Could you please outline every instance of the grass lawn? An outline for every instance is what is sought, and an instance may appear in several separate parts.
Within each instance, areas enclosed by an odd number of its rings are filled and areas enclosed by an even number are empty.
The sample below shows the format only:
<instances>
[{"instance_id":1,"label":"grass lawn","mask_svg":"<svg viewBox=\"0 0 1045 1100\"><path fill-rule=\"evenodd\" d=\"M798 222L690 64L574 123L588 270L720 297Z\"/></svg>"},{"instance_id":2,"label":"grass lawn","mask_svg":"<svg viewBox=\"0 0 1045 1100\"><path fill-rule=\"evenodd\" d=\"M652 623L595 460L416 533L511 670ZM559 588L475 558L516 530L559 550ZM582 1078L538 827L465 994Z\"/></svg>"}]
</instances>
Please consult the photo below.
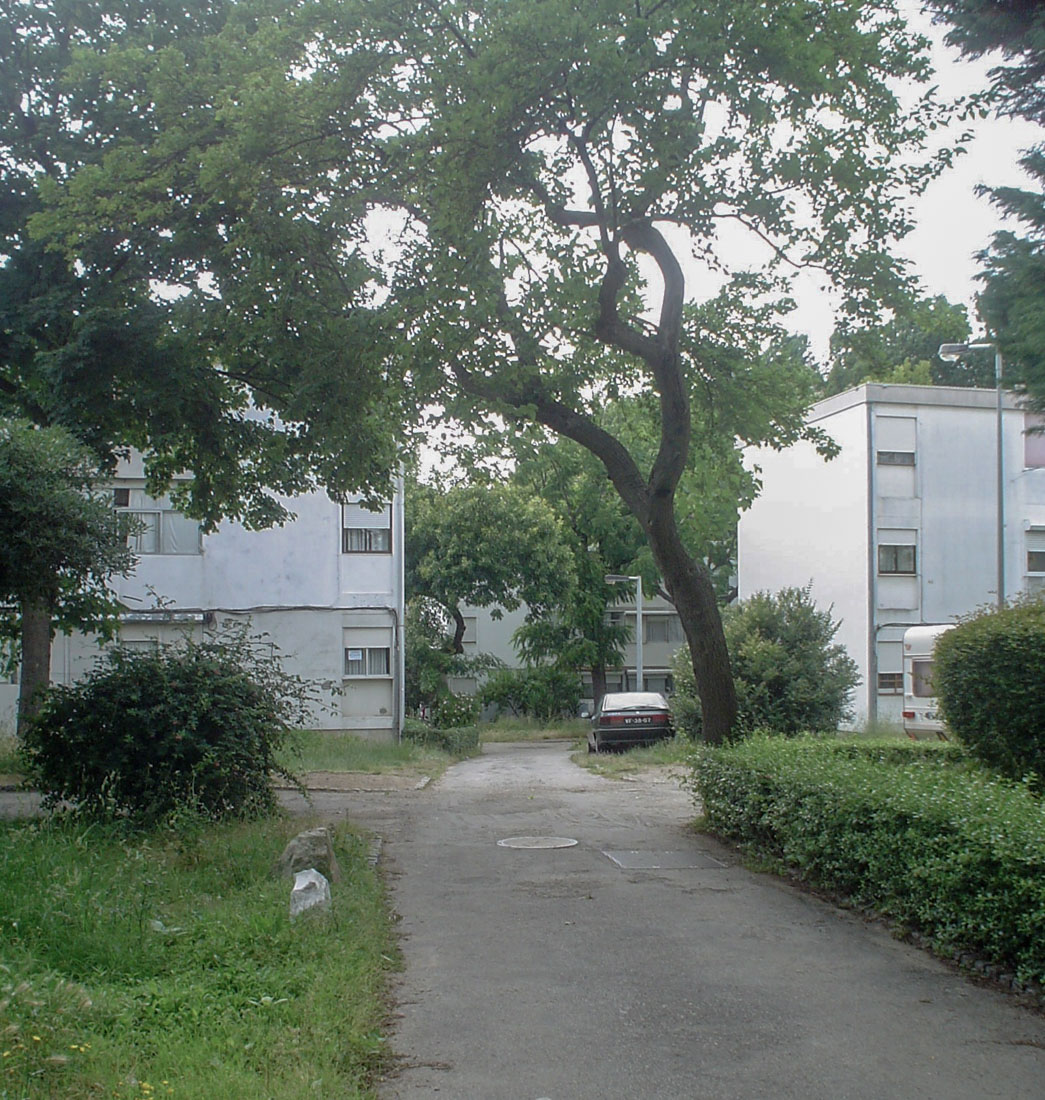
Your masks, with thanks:
<instances>
[{"instance_id":1,"label":"grass lawn","mask_svg":"<svg viewBox=\"0 0 1045 1100\"><path fill-rule=\"evenodd\" d=\"M288 838L307 824L278 817L267 821L216 826L187 823L180 832L134 834L112 827L55 821L0 823L0 1098L91 1097L146 1100L163 1097L234 1100L367 1097L386 1056L382 1033L388 972L398 964L379 876L367 863L368 842L344 826L337 826L335 845L344 876L334 887L331 913L289 923L289 882L272 877L272 867Z\"/></svg>"},{"instance_id":2,"label":"grass lawn","mask_svg":"<svg viewBox=\"0 0 1045 1100\"><path fill-rule=\"evenodd\" d=\"M21 764L18 758L17 749L17 740L14 734L0 730L0 776L13 777L20 775L21 771Z\"/></svg>"},{"instance_id":3,"label":"grass lawn","mask_svg":"<svg viewBox=\"0 0 1045 1100\"><path fill-rule=\"evenodd\" d=\"M351 734L339 731L309 730L294 736L295 748L285 754L282 761L297 774L317 771L380 774L391 772L415 772L436 777L454 760L451 756L435 747L419 745L405 739L399 743L388 743L373 741Z\"/></svg>"},{"instance_id":4,"label":"grass lawn","mask_svg":"<svg viewBox=\"0 0 1045 1100\"><path fill-rule=\"evenodd\" d=\"M589 753L585 745L571 755L574 762L608 778L616 778L638 772L647 767L674 765L685 766L693 750L693 744L680 736L651 746L634 748L623 752L611 752Z\"/></svg>"},{"instance_id":5,"label":"grass lawn","mask_svg":"<svg viewBox=\"0 0 1045 1100\"><path fill-rule=\"evenodd\" d=\"M483 743L537 741L566 739L570 740L585 737L590 723L584 719L572 719L553 722L542 722L535 719L525 718L499 717L494 721L480 725L480 738Z\"/></svg>"}]
</instances>

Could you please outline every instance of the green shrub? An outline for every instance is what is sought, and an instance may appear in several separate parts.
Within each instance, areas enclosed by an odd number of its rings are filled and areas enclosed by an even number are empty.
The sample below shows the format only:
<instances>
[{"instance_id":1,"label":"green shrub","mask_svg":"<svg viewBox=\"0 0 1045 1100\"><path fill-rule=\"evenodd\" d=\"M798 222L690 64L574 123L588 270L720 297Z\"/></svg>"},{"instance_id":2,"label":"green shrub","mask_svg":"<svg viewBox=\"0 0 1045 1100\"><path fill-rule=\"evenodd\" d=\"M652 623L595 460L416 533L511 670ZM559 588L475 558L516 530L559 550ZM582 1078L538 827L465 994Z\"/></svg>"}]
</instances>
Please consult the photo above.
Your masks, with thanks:
<instances>
[{"instance_id":1,"label":"green shrub","mask_svg":"<svg viewBox=\"0 0 1045 1100\"><path fill-rule=\"evenodd\" d=\"M1023 600L1001 610L980 613L943 635L936 644L932 682L949 729L985 764L1016 780L1032 773L1040 785L1045 775L1045 600Z\"/></svg>"},{"instance_id":2,"label":"green shrub","mask_svg":"<svg viewBox=\"0 0 1045 1100\"><path fill-rule=\"evenodd\" d=\"M433 709L431 719L433 726L444 729L475 724L478 720L481 703L476 695L450 693L440 697Z\"/></svg>"},{"instance_id":3,"label":"green shrub","mask_svg":"<svg viewBox=\"0 0 1045 1100\"><path fill-rule=\"evenodd\" d=\"M881 746L881 757L873 745L756 736L721 749L702 748L695 764L694 784L710 827L761 857L782 863L814 886L835 891L929 936L942 951L969 951L1009 970L1023 980L1045 981L1045 808L1025 787L992 777L949 746Z\"/></svg>"},{"instance_id":4,"label":"green shrub","mask_svg":"<svg viewBox=\"0 0 1045 1100\"><path fill-rule=\"evenodd\" d=\"M736 732L742 735L758 728L791 735L806 731L834 731L847 715L850 695L859 680L858 668L842 646L832 642L840 624L832 620L830 612L817 609L807 588L787 588L774 595L762 591L724 610L723 623L738 700ZM701 736L700 708L688 646L677 652L673 666L675 689L673 707L677 727L695 740Z\"/></svg>"},{"instance_id":5,"label":"green shrub","mask_svg":"<svg viewBox=\"0 0 1045 1100\"><path fill-rule=\"evenodd\" d=\"M269 645L255 645L241 632L216 641L198 643L188 640L177 646L145 651L116 648L109 650L97 667L75 685L50 689L22 745L28 780L44 792L49 805L68 800L80 811L95 816L125 816L144 823L159 820L188 807L213 819L264 814L275 806L272 772L293 779L279 764L277 756L295 725L308 718L310 695L306 683L283 672Z\"/></svg>"},{"instance_id":6,"label":"green shrub","mask_svg":"<svg viewBox=\"0 0 1045 1100\"><path fill-rule=\"evenodd\" d=\"M404 723L403 738L421 745L439 748L455 756L468 756L478 752L480 745L480 732L477 724L453 727L440 727L415 719L407 719Z\"/></svg>"},{"instance_id":7,"label":"green shrub","mask_svg":"<svg viewBox=\"0 0 1045 1100\"><path fill-rule=\"evenodd\" d=\"M550 666L540 666L523 669L501 669L494 672L483 686L481 697L484 704L494 706L517 717L525 716L544 721L576 715L580 703L581 691L580 679L577 672Z\"/></svg>"}]
</instances>

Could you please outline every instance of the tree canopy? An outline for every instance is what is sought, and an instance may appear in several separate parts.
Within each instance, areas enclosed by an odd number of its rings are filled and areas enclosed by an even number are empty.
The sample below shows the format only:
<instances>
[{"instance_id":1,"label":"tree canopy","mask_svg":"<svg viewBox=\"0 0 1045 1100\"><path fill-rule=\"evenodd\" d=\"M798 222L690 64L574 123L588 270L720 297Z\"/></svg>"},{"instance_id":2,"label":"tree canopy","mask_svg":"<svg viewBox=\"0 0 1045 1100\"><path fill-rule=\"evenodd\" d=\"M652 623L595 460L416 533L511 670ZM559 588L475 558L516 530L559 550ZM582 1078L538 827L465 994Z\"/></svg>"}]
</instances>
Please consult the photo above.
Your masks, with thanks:
<instances>
[{"instance_id":1,"label":"tree canopy","mask_svg":"<svg viewBox=\"0 0 1045 1100\"><path fill-rule=\"evenodd\" d=\"M305 4L291 11L289 39L279 26L284 5L222 0L44 0L9 5L0 31L0 412L66 427L105 458L130 445L141 450L156 493L176 474L191 470L180 503L210 523L226 515L260 527L287 517L272 491L291 495L320 484L338 493L362 488L375 498L387 494L400 436L416 418L401 407L402 390L386 386L387 343L362 299L370 266L346 244L351 235L296 189L299 143L306 148L323 124L289 102L303 85L289 71L303 59ZM75 206L72 229L55 230L51 201L61 192ZM55 240L72 235L76 245L55 252Z\"/></svg>"},{"instance_id":2,"label":"tree canopy","mask_svg":"<svg viewBox=\"0 0 1045 1100\"><path fill-rule=\"evenodd\" d=\"M1045 410L1045 194L1045 142L1028 150L1019 162L1031 179L1031 187L1004 187L986 191L998 209L1017 223L1019 229L1004 229L994 235L991 246L981 253L983 289L978 296L978 309L1005 358L1006 381L1026 388L1035 406ZM931 0L931 7L952 27L946 39L974 58L997 51L1001 58L989 75L998 112L1045 125L1045 7L1031 2L995 3L990 0Z\"/></svg>"},{"instance_id":3,"label":"tree canopy","mask_svg":"<svg viewBox=\"0 0 1045 1100\"><path fill-rule=\"evenodd\" d=\"M542 499L510 485L478 483L442 489L410 480L407 486L405 516L406 598L421 597L438 602L455 624L450 650L461 654L465 624L460 606L492 607L494 615L526 605L537 615L556 603L571 586L573 565L559 519Z\"/></svg>"},{"instance_id":4,"label":"tree canopy","mask_svg":"<svg viewBox=\"0 0 1045 1100\"><path fill-rule=\"evenodd\" d=\"M802 433L802 406L781 357L780 286L773 273L813 265L827 272L848 315L869 318L906 285L890 247L911 225L906 201L953 155L953 145L930 157L924 138L945 114L929 92L907 110L897 96L930 77L924 42L909 31L891 0L793 0L782 4L544 0L458 4L449 0L238 0L189 30L192 40L147 48L136 42L76 55L76 70L134 119L132 133L109 127L95 159L42 189L45 208L30 219L34 233L85 267L98 247L135 260L139 293L149 280L168 289L168 330L199 335L200 360L230 410L262 395L293 429L266 432L291 471L303 455L323 479L358 477L390 457L388 426L423 408L478 435L528 421L574 440L596 456L643 532L689 638L708 739L726 737L736 712L728 659L707 565L691 557L678 531L675 499L693 441L693 408L724 438L736 435L733 394L758 407L740 440L784 446ZM651 453L636 455L594 415L608 400L633 393L650 393L657 423ZM758 276L733 271L725 226L742 227L760 250ZM686 293L686 267L718 274L726 288L712 303L696 304ZM335 453L327 445L339 432L354 444Z\"/></svg>"},{"instance_id":5,"label":"tree canopy","mask_svg":"<svg viewBox=\"0 0 1045 1100\"><path fill-rule=\"evenodd\" d=\"M867 381L907 381L925 384L967 386L994 386L994 371L991 362L962 359L952 364L940 360L937 353L940 344L959 342L969 338L971 330L966 307L949 302L944 296L915 299L906 304L889 320L871 325L841 328L832 334L830 349L831 367L824 386L827 394L835 394Z\"/></svg>"}]
</instances>

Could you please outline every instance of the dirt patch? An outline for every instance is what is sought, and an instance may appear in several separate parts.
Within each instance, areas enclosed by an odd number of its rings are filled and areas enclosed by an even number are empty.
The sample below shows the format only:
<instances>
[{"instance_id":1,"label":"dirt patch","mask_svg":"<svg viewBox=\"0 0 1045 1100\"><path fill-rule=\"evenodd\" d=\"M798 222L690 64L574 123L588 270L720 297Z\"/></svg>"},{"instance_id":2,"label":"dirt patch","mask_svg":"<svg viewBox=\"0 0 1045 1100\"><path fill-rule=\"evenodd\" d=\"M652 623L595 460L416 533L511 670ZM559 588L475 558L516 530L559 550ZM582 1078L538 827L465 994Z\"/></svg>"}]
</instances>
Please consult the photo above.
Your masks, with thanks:
<instances>
[{"instance_id":1,"label":"dirt patch","mask_svg":"<svg viewBox=\"0 0 1045 1100\"><path fill-rule=\"evenodd\" d=\"M430 776L420 773L405 773L401 772L380 774L349 772L310 772L303 775L302 780L309 791L368 792L420 790L430 782Z\"/></svg>"},{"instance_id":2,"label":"dirt patch","mask_svg":"<svg viewBox=\"0 0 1045 1100\"><path fill-rule=\"evenodd\" d=\"M652 786L671 786L677 788L682 786L685 768L677 763L668 765L654 765L642 768L634 772L615 775L611 773L607 777L620 781L640 783Z\"/></svg>"}]
</instances>

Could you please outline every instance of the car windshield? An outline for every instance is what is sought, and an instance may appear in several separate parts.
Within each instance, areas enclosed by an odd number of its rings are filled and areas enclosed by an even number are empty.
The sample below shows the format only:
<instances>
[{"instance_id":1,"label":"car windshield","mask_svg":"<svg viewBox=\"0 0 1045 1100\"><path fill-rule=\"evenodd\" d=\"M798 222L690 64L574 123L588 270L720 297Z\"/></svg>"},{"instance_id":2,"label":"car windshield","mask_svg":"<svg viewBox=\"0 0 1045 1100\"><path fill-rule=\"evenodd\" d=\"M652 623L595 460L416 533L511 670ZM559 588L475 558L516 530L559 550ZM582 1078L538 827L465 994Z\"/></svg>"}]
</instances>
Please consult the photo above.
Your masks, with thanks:
<instances>
[{"instance_id":1,"label":"car windshield","mask_svg":"<svg viewBox=\"0 0 1045 1100\"><path fill-rule=\"evenodd\" d=\"M667 709L667 702L663 695L655 692L630 692L626 693L609 693L603 698L602 711L615 710Z\"/></svg>"}]
</instances>

